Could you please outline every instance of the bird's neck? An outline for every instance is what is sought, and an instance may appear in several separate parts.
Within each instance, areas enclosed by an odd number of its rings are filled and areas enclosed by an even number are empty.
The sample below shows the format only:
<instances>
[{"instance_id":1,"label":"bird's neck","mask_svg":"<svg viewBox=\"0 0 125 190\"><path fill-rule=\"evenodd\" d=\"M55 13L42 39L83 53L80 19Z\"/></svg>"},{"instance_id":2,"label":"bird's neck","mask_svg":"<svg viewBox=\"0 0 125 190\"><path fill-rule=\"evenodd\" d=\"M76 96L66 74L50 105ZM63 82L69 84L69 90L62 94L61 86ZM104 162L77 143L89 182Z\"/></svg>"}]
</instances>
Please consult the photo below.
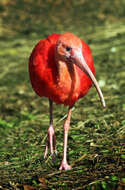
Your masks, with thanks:
<instances>
[{"instance_id":1,"label":"bird's neck","mask_svg":"<svg viewBox=\"0 0 125 190\"><path fill-rule=\"evenodd\" d=\"M57 60L59 61L56 61L57 67L56 79L57 79L56 81L58 85L57 86L60 91L62 95L63 101L65 101L70 97L71 102L72 101L74 101L78 98L79 94L80 80L75 64L69 63L67 63L61 60Z\"/></svg>"},{"instance_id":2,"label":"bird's neck","mask_svg":"<svg viewBox=\"0 0 125 190\"><path fill-rule=\"evenodd\" d=\"M57 76L59 81L62 80L60 81L72 80L74 83L76 80L76 69L74 64L68 63L61 60L58 60L57 62L58 76Z\"/></svg>"}]
</instances>

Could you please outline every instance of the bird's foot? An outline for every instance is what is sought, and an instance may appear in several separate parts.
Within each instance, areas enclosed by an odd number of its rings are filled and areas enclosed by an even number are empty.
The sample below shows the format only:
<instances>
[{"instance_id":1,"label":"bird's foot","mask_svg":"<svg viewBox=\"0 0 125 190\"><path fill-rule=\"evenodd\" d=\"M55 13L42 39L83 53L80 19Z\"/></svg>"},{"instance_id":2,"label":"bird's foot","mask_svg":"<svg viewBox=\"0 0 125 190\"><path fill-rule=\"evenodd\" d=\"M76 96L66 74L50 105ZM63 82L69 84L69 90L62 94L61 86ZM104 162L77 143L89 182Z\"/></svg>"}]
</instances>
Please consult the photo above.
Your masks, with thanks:
<instances>
[{"instance_id":1,"label":"bird's foot","mask_svg":"<svg viewBox=\"0 0 125 190\"><path fill-rule=\"evenodd\" d=\"M48 130L48 134L47 138L46 147L44 155L44 159L45 159L48 153L48 149L50 149L50 153L52 157L53 161L54 159L54 155L57 154L56 146L55 137L55 132L53 126L50 126Z\"/></svg>"},{"instance_id":2,"label":"bird's foot","mask_svg":"<svg viewBox=\"0 0 125 190\"><path fill-rule=\"evenodd\" d=\"M65 163L63 160L60 166L59 170L69 170L73 167L69 165L68 166L67 160Z\"/></svg>"}]
</instances>

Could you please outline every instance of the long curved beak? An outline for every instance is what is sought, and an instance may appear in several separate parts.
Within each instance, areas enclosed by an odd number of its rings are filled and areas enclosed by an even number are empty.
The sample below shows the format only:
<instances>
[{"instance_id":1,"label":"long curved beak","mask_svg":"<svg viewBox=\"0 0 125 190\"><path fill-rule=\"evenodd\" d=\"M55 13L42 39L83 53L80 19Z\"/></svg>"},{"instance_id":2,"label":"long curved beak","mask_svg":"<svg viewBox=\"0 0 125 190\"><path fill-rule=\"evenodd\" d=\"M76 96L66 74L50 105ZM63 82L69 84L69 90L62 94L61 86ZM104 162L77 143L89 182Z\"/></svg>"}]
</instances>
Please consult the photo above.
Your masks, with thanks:
<instances>
[{"instance_id":1,"label":"long curved beak","mask_svg":"<svg viewBox=\"0 0 125 190\"><path fill-rule=\"evenodd\" d=\"M91 71L89 67L86 63L84 58L82 54L82 50L75 50L73 51L73 55L72 57L74 61L75 59L74 64L75 64L84 72L86 73L89 78L90 78L94 85L97 91L100 98L100 100L102 104L102 105L105 109L106 106L104 98L101 90L97 81L95 77Z\"/></svg>"}]
</instances>

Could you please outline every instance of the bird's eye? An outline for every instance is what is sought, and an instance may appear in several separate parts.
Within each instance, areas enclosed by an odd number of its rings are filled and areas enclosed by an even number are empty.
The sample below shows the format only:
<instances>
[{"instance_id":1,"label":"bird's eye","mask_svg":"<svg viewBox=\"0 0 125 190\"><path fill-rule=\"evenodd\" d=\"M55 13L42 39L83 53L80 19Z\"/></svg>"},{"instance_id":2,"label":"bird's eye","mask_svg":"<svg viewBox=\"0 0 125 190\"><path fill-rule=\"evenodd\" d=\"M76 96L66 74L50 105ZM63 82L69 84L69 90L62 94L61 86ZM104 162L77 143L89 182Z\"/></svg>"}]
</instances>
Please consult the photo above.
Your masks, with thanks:
<instances>
[{"instance_id":1,"label":"bird's eye","mask_svg":"<svg viewBox=\"0 0 125 190\"><path fill-rule=\"evenodd\" d=\"M66 52L67 50L68 52L72 49L71 48L67 46L66 48Z\"/></svg>"}]
</instances>

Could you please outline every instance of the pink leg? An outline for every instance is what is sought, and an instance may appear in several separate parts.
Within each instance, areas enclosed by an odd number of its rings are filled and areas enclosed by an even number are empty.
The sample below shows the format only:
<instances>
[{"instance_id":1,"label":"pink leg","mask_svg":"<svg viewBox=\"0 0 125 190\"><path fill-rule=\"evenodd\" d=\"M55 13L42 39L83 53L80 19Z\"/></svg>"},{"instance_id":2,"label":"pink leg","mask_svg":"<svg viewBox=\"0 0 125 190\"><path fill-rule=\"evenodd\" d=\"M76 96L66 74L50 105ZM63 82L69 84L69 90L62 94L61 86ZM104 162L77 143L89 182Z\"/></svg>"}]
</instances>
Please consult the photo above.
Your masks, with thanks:
<instances>
[{"instance_id":1,"label":"pink leg","mask_svg":"<svg viewBox=\"0 0 125 190\"><path fill-rule=\"evenodd\" d=\"M55 136L55 131L53 125L53 103L50 99L49 101L50 109L50 125L49 126L47 139L45 153L44 152L44 157L45 159L48 153L48 148L50 148L50 153L53 157L55 152L56 155L57 153L56 149Z\"/></svg>"},{"instance_id":2,"label":"pink leg","mask_svg":"<svg viewBox=\"0 0 125 190\"><path fill-rule=\"evenodd\" d=\"M73 108L69 108L67 118L64 124L64 144L63 157L59 170L68 170L72 168L69 164L68 166L67 157L67 147L68 137L68 133L70 126L70 121L72 109Z\"/></svg>"}]
</instances>

